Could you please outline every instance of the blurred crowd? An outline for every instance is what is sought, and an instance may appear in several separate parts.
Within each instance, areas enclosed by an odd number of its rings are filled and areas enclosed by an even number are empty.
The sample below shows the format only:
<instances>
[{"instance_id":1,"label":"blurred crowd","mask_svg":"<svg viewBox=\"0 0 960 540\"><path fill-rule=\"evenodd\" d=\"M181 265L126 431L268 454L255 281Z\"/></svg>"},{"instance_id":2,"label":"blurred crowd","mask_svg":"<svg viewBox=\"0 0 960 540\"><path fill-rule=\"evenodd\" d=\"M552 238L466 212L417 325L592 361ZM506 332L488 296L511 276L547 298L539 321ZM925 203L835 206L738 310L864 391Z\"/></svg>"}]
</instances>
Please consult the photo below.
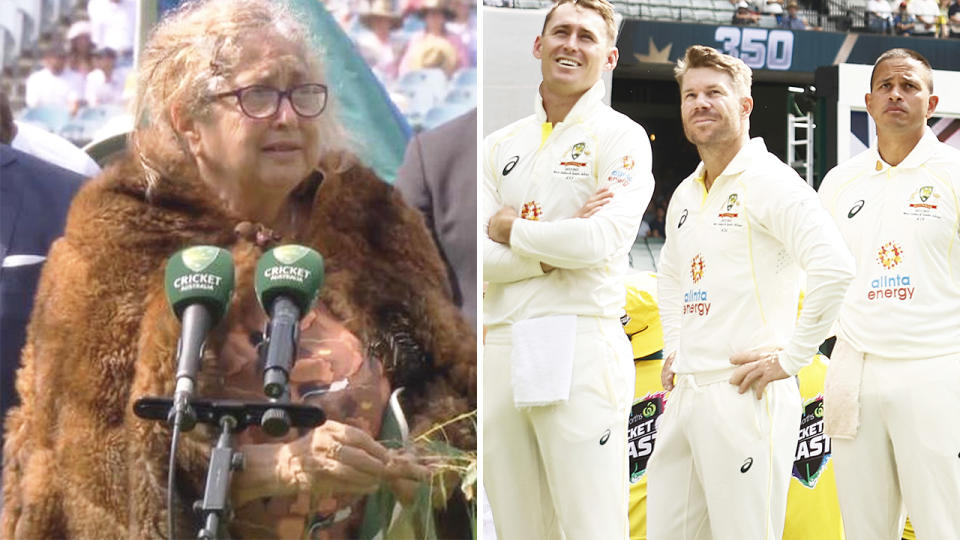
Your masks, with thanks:
<instances>
[{"instance_id":1,"label":"blurred crowd","mask_svg":"<svg viewBox=\"0 0 960 540\"><path fill-rule=\"evenodd\" d=\"M867 29L873 33L892 34L906 36L925 36L943 38L960 38L960 0L909 0L905 1L867 0L866 7Z\"/></svg>"},{"instance_id":2,"label":"blurred crowd","mask_svg":"<svg viewBox=\"0 0 960 540\"><path fill-rule=\"evenodd\" d=\"M326 6L414 129L433 127L476 106L477 19L475 0L331 0ZM65 137L81 146L103 134L102 125L118 120L129 129L133 121L126 111L135 94L133 57L137 11L136 0L90 0L64 33L53 37L39 50L43 65L28 76L25 82L25 110L19 111L18 118Z\"/></svg>"}]
</instances>

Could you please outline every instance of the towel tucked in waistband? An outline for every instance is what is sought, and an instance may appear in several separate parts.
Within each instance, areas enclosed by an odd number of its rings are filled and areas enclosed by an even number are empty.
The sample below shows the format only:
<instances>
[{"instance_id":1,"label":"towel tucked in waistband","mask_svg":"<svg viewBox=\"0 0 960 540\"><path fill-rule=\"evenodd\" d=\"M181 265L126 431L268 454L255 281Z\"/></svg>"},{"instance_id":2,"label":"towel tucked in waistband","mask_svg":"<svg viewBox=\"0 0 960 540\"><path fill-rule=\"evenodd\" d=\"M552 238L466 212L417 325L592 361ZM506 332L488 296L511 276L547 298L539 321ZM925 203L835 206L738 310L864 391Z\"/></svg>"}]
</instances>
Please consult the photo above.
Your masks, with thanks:
<instances>
[{"instance_id":1,"label":"towel tucked in waistband","mask_svg":"<svg viewBox=\"0 0 960 540\"><path fill-rule=\"evenodd\" d=\"M863 369L864 354L856 350L842 339L838 339L832 353L825 380L824 395L824 430L829 437L851 439L856 436L860 423L860 392Z\"/></svg>"}]
</instances>

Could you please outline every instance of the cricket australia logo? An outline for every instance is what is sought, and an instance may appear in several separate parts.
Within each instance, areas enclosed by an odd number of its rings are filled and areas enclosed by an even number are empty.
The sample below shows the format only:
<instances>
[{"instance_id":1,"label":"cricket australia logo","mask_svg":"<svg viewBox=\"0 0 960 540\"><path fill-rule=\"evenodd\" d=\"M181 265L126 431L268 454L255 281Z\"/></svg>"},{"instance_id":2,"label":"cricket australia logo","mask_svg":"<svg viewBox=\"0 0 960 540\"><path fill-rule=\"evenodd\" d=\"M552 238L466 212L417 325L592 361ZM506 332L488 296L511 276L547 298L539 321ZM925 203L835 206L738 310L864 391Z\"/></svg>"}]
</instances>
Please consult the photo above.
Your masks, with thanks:
<instances>
[{"instance_id":1,"label":"cricket australia logo","mask_svg":"<svg viewBox=\"0 0 960 540\"><path fill-rule=\"evenodd\" d=\"M520 214L521 218L534 221L538 221L542 215L543 211L539 202L531 201L523 204Z\"/></svg>"},{"instance_id":2,"label":"cricket australia logo","mask_svg":"<svg viewBox=\"0 0 960 540\"><path fill-rule=\"evenodd\" d=\"M937 211L941 197L935 190L933 186L928 185L921 187L910 195L908 202L908 208L904 211L904 215L915 217L917 221L923 221L928 218L941 219L940 215Z\"/></svg>"},{"instance_id":3,"label":"cricket australia logo","mask_svg":"<svg viewBox=\"0 0 960 540\"><path fill-rule=\"evenodd\" d=\"M592 177L593 174L592 167L589 167L591 153L587 148L585 142L578 142L562 155L560 159L559 165L554 168L553 173L555 178L564 179L568 181L580 181Z\"/></svg>"},{"instance_id":4,"label":"cricket australia logo","mask_svg":"<svg viewBox=\"0 0 960 540\"><path fill-rule=\"evenodd\" d=\"M691 276L694 283L698 283L702 278L704 273L705 267L705 263L701 255L697 254L693 259L691 263Z\"/></svg>"},{"instance_id":5,"label":"cricket australia logo","mask_svg":"<svg viewBox=\"0 0 960 540\"><path fill-rule=\"evenodd\" d=\"M895 267L902 261L903 255L903 250L896 242L887 242L880 247L878 251L876 261L886 269L891 269Z\"/></svg>"},{"instance_id":6,"label":"cricket australia logo","mask_svg":"<svg viewBox=\"0 0 960 540\"><path fill-rule=\"evenodd\" d=\"M739 206L738 197L737 193L732 193L728 198L726 205L726 211L729 212L733 211L734 207ZM733 213L733 217L737 216Z\"/></svg>"},{"instance_id":7,"label":"cricket australia logo","mask_svg":"<svg viewBox=\"0 0 960 540\"><path fill-rule=\"evenodd\" d=\"M622 157L622 169L628 171L633 169L635 165L634 159L630 155L626 155Z\"/></svg>"},{"instance_id":8,"label":"cricket australia logo","mask_svg":"<svg viewBox=\"0 0 960 540\"><path fill-rule=\"evenodd\" d=\"M571 159L577 160L584 151L585 149L585 143L582 142L575 144L572 148L570 152Z\"/></svg>"},{"instance_id":9,"label":"cricket australia logo","mask_svg":"<svg viewBox=\"0 0 960 540\"><path fill-rule=\"evenodd\" d=\"M571 149L568 151L569 161L560 162L562 166L571 166L582 167L586 166L586 160L581 161L579 158L582 156L586 157L590 155L590 152L586 150L586 145L584 142L580 142L573 145Z\"/></svg>"},{"instance_id":10,"label":"cricket australia logo","mask_svg":"<svg viewBox=\"0 0 960 540\"><path fill-rule=\"evenodd\" d=\"M801 421L798 441L792 475L805 487L813 489L831 457L831 440L823 431L823 399L822 394L805 403Z\"/></svg>"},{"instance_id":11,"label":"cricket australia logo","mask_svg":"<svg viewBox=\"0 0 960 540\"><path fill-rule=\"evenodd\" d=\"M726 200L719 209L716 220L713 225L718 228L722 232L726 232L731 229L739 229L743 226L742 219L737 219L740 215L741 201L737 193L733 193L728 196Z\"/></svg>"}]
</instances>

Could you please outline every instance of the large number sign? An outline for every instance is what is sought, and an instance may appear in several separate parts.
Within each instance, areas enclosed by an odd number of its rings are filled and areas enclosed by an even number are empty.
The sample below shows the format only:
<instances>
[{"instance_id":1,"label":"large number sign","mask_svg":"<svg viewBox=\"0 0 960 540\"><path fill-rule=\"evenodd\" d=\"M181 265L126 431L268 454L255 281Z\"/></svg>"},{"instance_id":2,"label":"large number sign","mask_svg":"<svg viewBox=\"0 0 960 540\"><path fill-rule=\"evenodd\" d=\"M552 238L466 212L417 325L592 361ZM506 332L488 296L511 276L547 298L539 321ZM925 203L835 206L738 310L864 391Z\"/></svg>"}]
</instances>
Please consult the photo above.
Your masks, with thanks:
<instances>
[{"instance_id":1,"label":"large number sign","mask_svg":"<svg viewBox=\"0 0 960 540\"><path fill-rule=\"evenodd\" d=\"M726 26L716 27L715 37L717 48L730 55L739 57L750 67L754 69L787 70L791 68L793 54L794 32L786 30L769 30L761 28L745 28Z\"/></svg>"}]
</instances>

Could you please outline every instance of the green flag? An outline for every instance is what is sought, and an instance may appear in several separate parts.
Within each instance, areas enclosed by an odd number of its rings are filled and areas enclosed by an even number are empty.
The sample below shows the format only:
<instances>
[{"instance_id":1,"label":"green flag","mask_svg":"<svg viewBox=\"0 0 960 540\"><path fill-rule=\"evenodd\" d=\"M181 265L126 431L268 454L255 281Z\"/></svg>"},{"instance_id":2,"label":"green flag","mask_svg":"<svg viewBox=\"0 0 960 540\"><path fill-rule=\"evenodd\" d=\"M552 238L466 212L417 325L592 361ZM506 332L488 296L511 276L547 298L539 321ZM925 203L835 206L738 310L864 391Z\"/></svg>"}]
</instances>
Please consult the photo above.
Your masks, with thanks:
<instances>
[{"instance_id":1,"label":"green flag","mask_svg":"<svg viewBox=\"0 0 960 540\"><path fill-rule=\"evenodd\" d=\"M359 145L356 152L363 163L374 170L378 176L389 183L393 183L397 169L402 162L410 132L410 127L390 99L386 91L355 48L350 39L322 3L315 0L287 0L291 8L302 17L302 21L309 29L315 44L321 51L327 78L326 82L331 93L341 104L340 113L345 128Z\"/></svg>"}]
</instances>

